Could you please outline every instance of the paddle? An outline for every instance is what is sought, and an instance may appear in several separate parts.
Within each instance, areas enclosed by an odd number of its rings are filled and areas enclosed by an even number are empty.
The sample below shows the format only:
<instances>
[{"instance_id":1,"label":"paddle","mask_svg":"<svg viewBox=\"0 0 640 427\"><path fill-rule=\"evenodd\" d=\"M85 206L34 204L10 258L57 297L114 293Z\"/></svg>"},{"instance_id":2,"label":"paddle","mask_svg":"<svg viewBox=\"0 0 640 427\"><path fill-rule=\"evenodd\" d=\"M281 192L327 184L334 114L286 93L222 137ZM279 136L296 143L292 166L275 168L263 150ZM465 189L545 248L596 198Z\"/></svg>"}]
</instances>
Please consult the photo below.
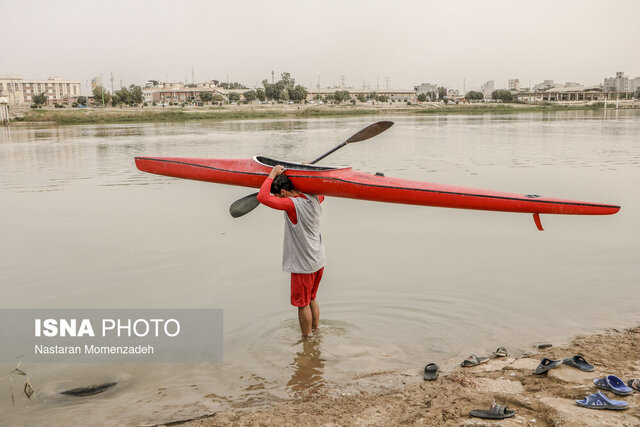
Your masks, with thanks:
<instances>
[{"instance_id":1,"label":"paddle","mask_svg":"<svg viewBox=\"0 0 640 427\"><path fill-rule=\"evenodd\" d=\"M351 143L363 141L376 136L385 131L393 125L393 122L389 121L380 121L366 127L324 154L310 162L309 164L314 164L318 162L339 149ZM248 213L257 207L260 203L257 199L258 193L254 193L239 199L232 203L229 210L232 217L237 218Z\"/></svg>"}]
</instances>

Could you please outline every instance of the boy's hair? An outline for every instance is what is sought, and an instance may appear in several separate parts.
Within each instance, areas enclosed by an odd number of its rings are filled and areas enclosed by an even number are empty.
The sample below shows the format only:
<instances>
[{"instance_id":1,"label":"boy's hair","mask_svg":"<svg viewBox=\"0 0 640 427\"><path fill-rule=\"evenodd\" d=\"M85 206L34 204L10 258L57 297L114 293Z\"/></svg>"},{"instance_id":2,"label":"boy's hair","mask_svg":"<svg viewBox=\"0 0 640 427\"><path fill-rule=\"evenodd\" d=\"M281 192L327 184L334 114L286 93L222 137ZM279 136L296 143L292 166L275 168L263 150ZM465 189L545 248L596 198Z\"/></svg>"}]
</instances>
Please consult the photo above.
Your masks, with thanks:
<instances>
[{"instance_id":1,"label":"boy's hair","mask_svg":"<svg viewBox=\"0 0 640 427\"><path fill-rule=\"evenodd\" d=\"M286 175L281 174L276 176L271 185L271 189L270 190L271 194L280 194L281 190L291 191L296 190L292 183Z\"/></svg>"}]
</instances>

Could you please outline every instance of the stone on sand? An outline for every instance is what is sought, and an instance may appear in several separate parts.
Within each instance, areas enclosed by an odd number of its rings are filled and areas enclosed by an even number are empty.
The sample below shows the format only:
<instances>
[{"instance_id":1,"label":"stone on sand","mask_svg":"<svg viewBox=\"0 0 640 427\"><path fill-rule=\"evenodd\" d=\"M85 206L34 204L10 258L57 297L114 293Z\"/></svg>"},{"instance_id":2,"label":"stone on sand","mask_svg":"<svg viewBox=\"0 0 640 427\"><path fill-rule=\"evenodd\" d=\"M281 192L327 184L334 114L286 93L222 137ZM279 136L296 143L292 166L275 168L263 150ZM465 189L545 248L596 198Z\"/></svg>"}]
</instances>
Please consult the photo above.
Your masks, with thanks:
<instances>
[{"instance_id":1,"label":"stone on sand","mask_svg":"<svg viewBox=\"0 0 640 427\"><path fill-rule=\"evenodd\" d=\"M559 365L561 366L549 370L547 374L548 377L570 384L592 385L594 379L603 376L599 371L586 372L564 365Z\"/></svg>"}]
</instances>

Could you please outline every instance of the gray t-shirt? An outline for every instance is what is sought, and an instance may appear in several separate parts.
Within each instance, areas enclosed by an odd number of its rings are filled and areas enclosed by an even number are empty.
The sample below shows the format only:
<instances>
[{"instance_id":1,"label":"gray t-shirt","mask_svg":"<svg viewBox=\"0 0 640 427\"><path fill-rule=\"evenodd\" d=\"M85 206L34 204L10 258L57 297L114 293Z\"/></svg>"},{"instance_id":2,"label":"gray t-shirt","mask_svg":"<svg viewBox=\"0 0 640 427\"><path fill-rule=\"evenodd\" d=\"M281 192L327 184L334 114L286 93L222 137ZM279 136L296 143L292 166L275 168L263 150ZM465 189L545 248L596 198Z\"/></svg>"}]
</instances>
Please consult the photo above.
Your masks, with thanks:
<instances>
[{"instance_id":1,"label":"gray t-shirt","mask_svg":"<svg viewBox=\"0 0 640 427\"><path fill-rule=\"evenodd\" d=\"M322 209L317 196L309 194L304 194L305 197L291 197L296 210L297 224L293 224L289 218L287 212L284 212L285 224L283 252L283 271L293 273L313 273L325 266L325 253L319 228Z\"/></svg>"}]
</instances>

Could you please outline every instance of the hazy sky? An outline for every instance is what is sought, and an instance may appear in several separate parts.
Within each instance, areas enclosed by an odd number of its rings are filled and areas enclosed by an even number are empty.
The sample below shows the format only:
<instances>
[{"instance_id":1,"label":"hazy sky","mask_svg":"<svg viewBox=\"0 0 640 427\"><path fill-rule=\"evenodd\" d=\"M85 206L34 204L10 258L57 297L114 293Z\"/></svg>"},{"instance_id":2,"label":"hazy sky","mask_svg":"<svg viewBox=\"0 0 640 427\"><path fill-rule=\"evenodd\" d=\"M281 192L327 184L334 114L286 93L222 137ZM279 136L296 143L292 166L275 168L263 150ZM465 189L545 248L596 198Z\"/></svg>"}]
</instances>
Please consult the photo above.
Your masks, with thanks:
<instances>
[{"instance_id":1,"label":"hazy sky","mask_svg":"<svg viewBox=\"0 0 640 427\"><path fill-rule=\"evenodd\" d=\"M114 73L116 88L120 82L141 84L150 79L191 82L192 66L197 81L215 79L237 81L253 86L274 72L289 71L299 84L315 86L319 76L322 87L344 79L349 86L361 88L364 80L374 90L377 76L382 89L388 76L391 88L409 88L416 83L430 82L461 89L475 89L488 80L494 80L497 88L506 87L508 78L519 78L523 87L549 78L558 82L575 81L584 84L596 84L620 70L632 77L640 76L640 21L640 0L574 1L454 1L370 1L350 0L296 1L112 0L106 1L0 0L0 12L4 42L0 51L0 74L18 74L28 78L44 78L55 75L84 82L101 72L109 88L108 75Z\"/></svg>"}]
</instances>

